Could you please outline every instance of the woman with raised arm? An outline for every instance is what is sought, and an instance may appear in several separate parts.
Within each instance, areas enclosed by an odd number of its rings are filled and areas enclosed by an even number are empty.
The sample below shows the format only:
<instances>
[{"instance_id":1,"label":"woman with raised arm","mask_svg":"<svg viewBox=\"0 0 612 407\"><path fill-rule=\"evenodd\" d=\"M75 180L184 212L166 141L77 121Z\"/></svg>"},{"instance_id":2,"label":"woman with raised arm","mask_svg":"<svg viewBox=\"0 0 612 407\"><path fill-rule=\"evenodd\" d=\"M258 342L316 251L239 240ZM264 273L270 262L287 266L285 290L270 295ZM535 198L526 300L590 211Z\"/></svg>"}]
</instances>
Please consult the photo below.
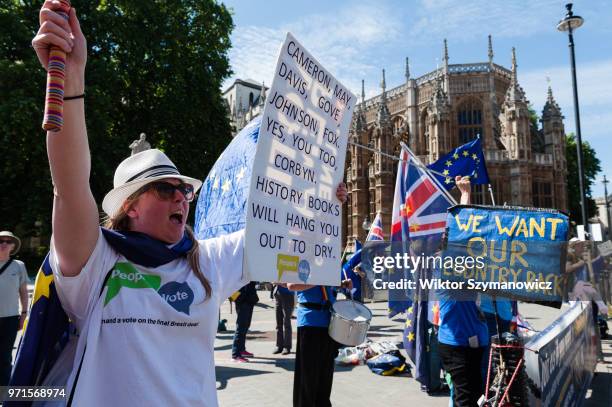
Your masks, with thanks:
<instances>
[{"instance_id":1,"label":"woman with raised arm","mask_svg":"<svg viewBox=\"0 0 612 407\"><path fill-rule=\"evenodd\" d=\"M484 315L476 303L477 297L473 291L449 289L445 290L439 289L437 293L439 299L440 313L440 324L438 336L440 358L444 369L451 377L453 388L451 395L452 405L456 407L473 407L478 405L478 400L482 393L481 362L485 348L489 344L488 330ZM468 177L461 177L457 176L455 180L458 188L461 193L460 204L465 205L470 204L471 183Z\"/></svg>"},{"instance_id":2,"label":"woman with raised arm","mask_svg":"<svg viewBox=\"0 0 612 407\"><path fill-rule=\"evenodd\" d=\"M190 203L202 182L181 174L169 158L159 150L148 150L134 155L120 163L115 172L114 187L104 198L102 207L108 218L104 228L100 228L97 208L89 184L91 166L84 112L86 44L75 10L71 8L67 22L54 11L60 2L46 0L40 12L40 28L32 43L42 65L46 68L50 46L58 46L67 53L65 80L64 126L60 132L47 134L47 148L54 188L53 226L50 261L61 303L79 332L76 356L67 383L68 403L77 406L217 406L214 364L214 343L220 304L232 293L248 282L242 278L243 231L199 242L186 224ZM346 199L346 187L341 183L336 196Z\"/></svg>"}]
</instances>

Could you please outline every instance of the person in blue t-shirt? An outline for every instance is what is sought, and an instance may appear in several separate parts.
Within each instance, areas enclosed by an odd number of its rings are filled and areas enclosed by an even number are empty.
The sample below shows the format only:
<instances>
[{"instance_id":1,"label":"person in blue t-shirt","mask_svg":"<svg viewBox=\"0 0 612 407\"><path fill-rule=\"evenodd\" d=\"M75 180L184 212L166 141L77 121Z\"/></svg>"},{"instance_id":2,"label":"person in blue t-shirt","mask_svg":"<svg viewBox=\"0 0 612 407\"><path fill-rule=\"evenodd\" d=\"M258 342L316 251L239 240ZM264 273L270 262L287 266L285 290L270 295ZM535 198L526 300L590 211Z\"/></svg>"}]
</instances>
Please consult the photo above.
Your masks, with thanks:
<instances>
[{"instance_id":1,"label":"person in blue t-shirt","mask_svg":"<svg viewBox=\"0 0 612 407\"><path fill-rule=\"evenodd\" d=\"M297 342L294 374L293 403L294 407L324 407L331 406L330 398L333 380L334 364L340 345L329 336L328 329L331 317L331 310L338 290L334 287L290 283L286 286L293 291L297 291L298 308L297 313ZM352 289L352 283L351 279L344 279L341 284L342 288Z\"/></svg>"},{"instance_id":2,"label":"person in blue t-shirt","mask_svg":"<svg viewBox=\"0 0 612 407\"><path fill-rule=\"evenodd\" d=\"M439 343L439 353L444 370L450 375L453 385L453 405L462 407L466 406L475 407L482 392L481 387L481 362L484 351L489 342L488 329L483 313L476 304L477 294L473 292L450 290L438 290L439 303L440 325L438 337ZM460 204L469 204L471 184L468 177L456 177L456 184L461 193Z\"/></svg>"}]
</instances>

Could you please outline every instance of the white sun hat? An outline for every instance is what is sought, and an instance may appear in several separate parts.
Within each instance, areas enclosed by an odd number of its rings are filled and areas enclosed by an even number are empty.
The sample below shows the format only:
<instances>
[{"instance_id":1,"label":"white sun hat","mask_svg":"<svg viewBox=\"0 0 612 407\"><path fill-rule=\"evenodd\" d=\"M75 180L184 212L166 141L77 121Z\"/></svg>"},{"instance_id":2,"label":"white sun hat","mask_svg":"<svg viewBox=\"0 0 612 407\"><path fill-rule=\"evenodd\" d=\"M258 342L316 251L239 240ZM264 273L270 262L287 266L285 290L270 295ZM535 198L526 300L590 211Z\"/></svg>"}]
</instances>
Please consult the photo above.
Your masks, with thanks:
<instances>
[{"instance_id":1,"label":"white sun hat","mask_svg":"<svg viewBox=\"0 0 612 407\"><path fill-rule=\"evenodd\" d=\"M102 207L105 213L112 218L116 215L126 199L145 185L158 180L170 178L178 179L194 187L194 192L198 191L202 184L200 180L181 175L176 167L164 153L157 149L149 149L131 156L120 163L115 172L113 185L114 187L111 191L107 193L103 200Z\"/></svg>"}]
</instances>

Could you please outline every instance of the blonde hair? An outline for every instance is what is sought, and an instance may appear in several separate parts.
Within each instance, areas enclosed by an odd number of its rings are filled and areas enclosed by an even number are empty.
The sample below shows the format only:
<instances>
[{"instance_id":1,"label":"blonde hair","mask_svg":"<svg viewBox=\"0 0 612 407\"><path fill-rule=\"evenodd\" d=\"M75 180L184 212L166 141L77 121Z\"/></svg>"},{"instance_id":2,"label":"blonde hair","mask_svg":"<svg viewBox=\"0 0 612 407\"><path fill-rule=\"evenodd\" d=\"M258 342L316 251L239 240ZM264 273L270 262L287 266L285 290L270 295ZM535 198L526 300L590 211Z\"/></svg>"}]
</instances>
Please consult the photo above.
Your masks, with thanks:
<instances>
[{"instance_id":1,"label":"blonde hair","mask_svg":"<svg viewBox=\"0 0 612 407\"><path fill-rule=\"evenodd\" d=\"M196 238L191 228L187 224L185 230L189 239L191 240L192 246L186 255L190 266L196 276L201 283L205 290L205 299L211 298L212 293L212 288L210 282L204 275L200 267L199 254L199 246ZM126 199L125 203L113 217L106 217L103 221L103 227L111 230L122 231L129 231L129 216L127 215L127 211L140 195L139 190L136 193Z\"/></svg>"}]
</instances>

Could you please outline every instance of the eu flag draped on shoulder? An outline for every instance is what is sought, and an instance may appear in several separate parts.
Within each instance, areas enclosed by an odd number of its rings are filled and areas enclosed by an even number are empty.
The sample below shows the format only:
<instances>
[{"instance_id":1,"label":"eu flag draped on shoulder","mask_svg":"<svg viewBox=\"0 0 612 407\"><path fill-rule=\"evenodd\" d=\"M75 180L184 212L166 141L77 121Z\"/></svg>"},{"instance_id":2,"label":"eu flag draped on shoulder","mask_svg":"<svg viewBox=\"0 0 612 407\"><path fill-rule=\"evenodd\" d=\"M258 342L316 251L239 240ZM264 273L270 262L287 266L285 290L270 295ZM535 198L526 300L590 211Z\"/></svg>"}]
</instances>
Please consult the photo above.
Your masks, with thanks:
<instances>
[{"instance_id":1,"label":"eu flag draped on shoulder","mask_svg":"<svg viewBox=\"0 0 612 407\"><path fill-rule=\"evenodd\" d=\"M441 157L435 162L429 165L428 168L434 171L433 176L436 177L439 184L450 191L455 185L455 176L470 176L472 184L490 184L483 152L480 137L477 138L467 143L462 145L445 155Z\"/></svg>"},{"instance_id":2,"label":"eu flag draped on shoulder","mask_svg":"<svg viewBox=\"0 0 612 407\"><path fill-rule=\"evenodd\" d=\"M41 386L67 343L70 335L70 327L69 320L61 305L53 279L53 275L47 255L37 274L29 317L25 325L23 335L19 345L9 386ZM8 407L22 407L31 405L31 402L19 401L7 401L4 405Z\"/></svg>"}]
</instances>

